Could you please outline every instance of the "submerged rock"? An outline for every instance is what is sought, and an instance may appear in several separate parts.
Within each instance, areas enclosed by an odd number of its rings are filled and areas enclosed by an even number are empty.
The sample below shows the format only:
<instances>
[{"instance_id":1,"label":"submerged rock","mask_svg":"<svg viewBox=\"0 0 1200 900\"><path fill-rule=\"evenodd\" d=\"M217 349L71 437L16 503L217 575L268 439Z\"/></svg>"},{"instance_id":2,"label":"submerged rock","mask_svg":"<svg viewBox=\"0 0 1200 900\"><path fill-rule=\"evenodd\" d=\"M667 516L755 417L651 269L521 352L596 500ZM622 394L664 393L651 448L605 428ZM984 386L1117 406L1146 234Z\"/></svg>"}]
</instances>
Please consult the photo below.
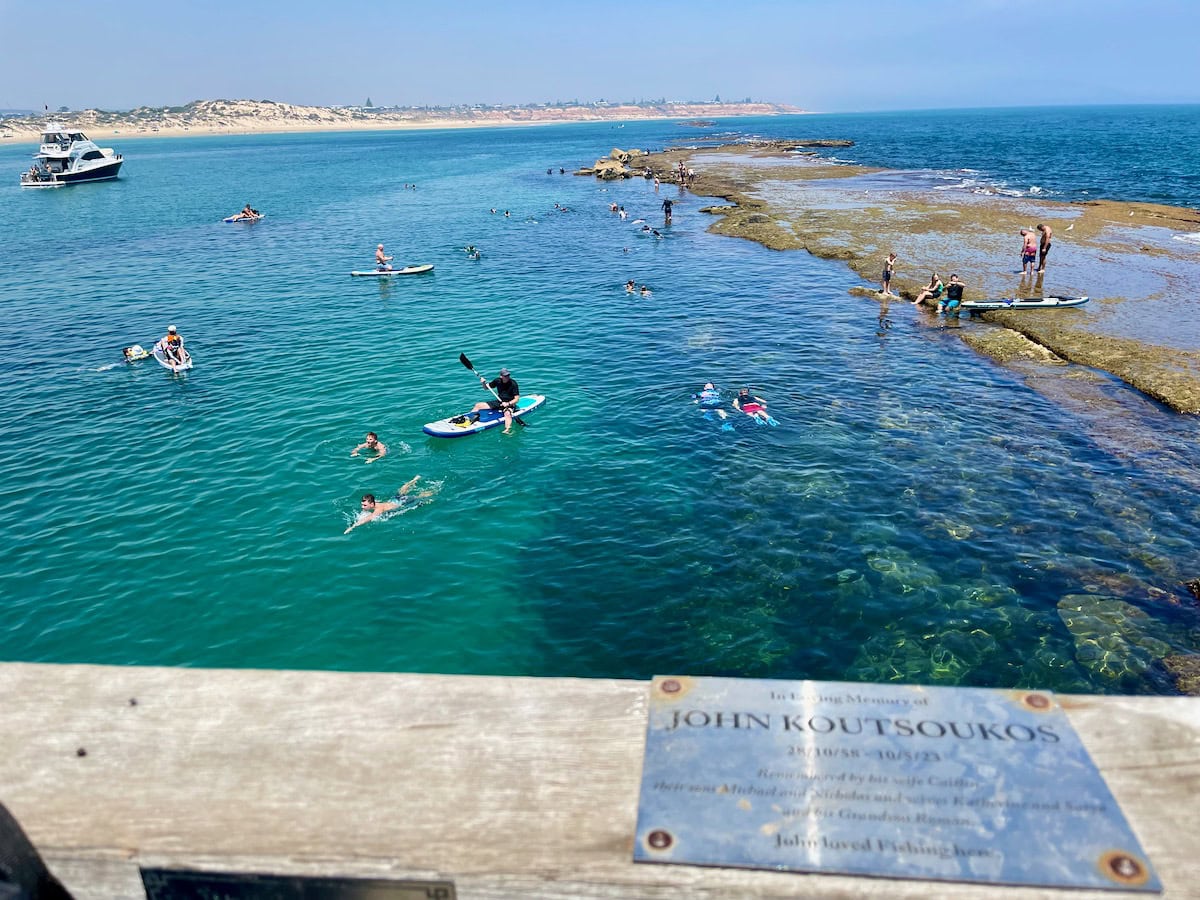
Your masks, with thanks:
<instances>
[{"instance_id":1,"label":"submerged rock","mask_svg":"<svg viewBox=\"0 0 1200 900\"><path fill-rule=\"evenodd\" d=\"M1189 654L1187 655L1174 655L1164 658L1163 662L1168 671L1174 676L1176 686L1181 693L1194 696L1200 696L1200 655Z\"/></svg>"},{"instance_id":2,"label":"submerged rock","mask_svg":"<svg viewBox=\"0 0 1200 900\"><path fill-rule=\"evenodd\" d=\"M1153 665L1168 655L1172 649L1167 640L1167 628L1138 607L1117 598L1078 594L1063 596L1058 605L1059 616L1074 638L1077 662L1101 679L1122 690L1134 690L1149 674Z\"/></svg>"}]
</instances>

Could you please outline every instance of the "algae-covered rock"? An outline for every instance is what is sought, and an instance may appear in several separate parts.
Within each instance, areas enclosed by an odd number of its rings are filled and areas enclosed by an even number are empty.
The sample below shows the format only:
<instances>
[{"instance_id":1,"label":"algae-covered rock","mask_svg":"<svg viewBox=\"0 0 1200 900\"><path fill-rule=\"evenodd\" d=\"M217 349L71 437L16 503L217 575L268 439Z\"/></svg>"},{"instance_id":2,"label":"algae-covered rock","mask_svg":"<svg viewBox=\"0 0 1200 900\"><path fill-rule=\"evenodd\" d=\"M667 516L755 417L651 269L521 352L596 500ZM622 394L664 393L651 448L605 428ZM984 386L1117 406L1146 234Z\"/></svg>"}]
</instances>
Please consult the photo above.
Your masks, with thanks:
<instances>
[{"instance_id":1,"label":"algae-covered rock","mask_svg":"<svg viewBox=\"0 0 1200 900\"><path fill-rule=\"evenodd\" d=\"M1096 676L1111 683L1114 688L1133 689L1146 678L1155 662L1164 658L1171 652L1166 627L1139 608L1123 600L1087 594L1065 595L1058 604L1059 615L1074 639L1076 660Z\"/></svg>"},{"instance_id":2,"label":"algae-covered rock","mask_svg":"<svg viewBox=\"0 0 1200 900\"><path fill-rule=\"evenodd\" d=\"M1174 676L1176 686L1181 693L1194 696L1200 696L1200 655L1189 654L1187 655L1173 655L1165 657L1163 662L1168 671Z\"/></svg>"}]
</instances>

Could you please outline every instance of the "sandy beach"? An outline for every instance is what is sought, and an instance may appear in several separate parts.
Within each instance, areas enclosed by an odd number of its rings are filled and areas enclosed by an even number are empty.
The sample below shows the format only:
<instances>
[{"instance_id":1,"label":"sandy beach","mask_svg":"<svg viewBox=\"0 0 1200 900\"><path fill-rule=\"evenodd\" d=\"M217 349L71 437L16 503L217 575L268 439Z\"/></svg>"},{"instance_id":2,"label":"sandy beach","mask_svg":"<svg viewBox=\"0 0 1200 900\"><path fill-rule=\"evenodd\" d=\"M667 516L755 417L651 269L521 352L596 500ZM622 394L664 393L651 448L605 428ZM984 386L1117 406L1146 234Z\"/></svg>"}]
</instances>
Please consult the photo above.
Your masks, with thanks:
<instances>
[{"instance_id":1,"label":"sandy beach","mask_svg":"<svg viewBox=\"0 0 1200 900\"><path fill-rule=\"evenodd\" d=\"M0 134L12 133L4 141L37 142L44 122L53 121L80 127L99 143L141 137L165 137L222 134L293 133L360 130L390 130L558 124L573 122L623 121L802 114L805 110L785 105L765 103L685 103L507 107L501 108L468 107L391 109L350 107L315 107L265 101L235 100L200 100L181 107L143 107L125 112L109 112L94 109L8 118L0 126Z\"/></svg>"},{"instance_id":2,"label":"sandy beach","mask_svg":"<svg viewBox=\"0 0 1200 900\"><path fill-rule=\"evenodd\" d=\"M1107 201L1072 203L959 191L936 191L907 183L892 171L832 163L794 150L802 141L680 149L636 158L635 172L648 168L670 182L680 161L698 173L689 190L702 197L724 197L729 203L705 208L717 217L711 231L755 241L776 250L803 249L819 257L843 260L862 281L848 286L848 293L881 303L880 318L888 316L888 305L913 300L935 271L945 280L955 272L968 284L967 299L1057 294L1092 297L1085 310L1011 311L983 313L991 328L962 328L968 318L925 317L929 327L958 328L967 344L1009 365L1030 369L1030 377L1038 380L1067 361L1111 374L1178 412L1200 413L1200 326L1191 311L1191 286L1200 276L1197 242L1200 238L1200 211L1173 206ZM1019 231L1043 221L1053 227L1054 243L1044 277L1021 278ZM880 269L889 250L899 254L893 288L901 297L887 298L879 293Z\"/></svg>"}]
</instances>

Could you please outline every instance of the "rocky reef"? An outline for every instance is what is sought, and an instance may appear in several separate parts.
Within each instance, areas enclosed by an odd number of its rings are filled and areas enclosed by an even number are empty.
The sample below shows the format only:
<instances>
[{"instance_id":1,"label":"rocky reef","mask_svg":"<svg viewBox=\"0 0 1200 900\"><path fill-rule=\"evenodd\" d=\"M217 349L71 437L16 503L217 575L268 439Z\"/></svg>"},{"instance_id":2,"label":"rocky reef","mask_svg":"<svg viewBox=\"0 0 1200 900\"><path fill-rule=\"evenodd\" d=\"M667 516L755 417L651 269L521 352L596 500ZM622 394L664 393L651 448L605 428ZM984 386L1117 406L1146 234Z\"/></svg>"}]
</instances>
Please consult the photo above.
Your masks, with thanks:
<instances>
[{"instance_id":1,"label":"rocky reef","mask_svg":"<svg viewBox=\"0 0 1200 900\"><path fill-rule=\"evenodd\" d=\"M866 283L847 287L850 293L885 302L876 289L883 257L890 249L900 254L892 289L913 300L933 272L961 274L970 298L1089 294L1088 306L1069 310L988 312L981 317L999 334L985 336L982 329L960 329L970 346L1002 362L1038 358L1053 365L1067 361L1109 373L1180 413L1200 413L1200 322L1189 307L1192 287L1200 269L1193 246L1176 239L1200 232L1200 211L1152 204L1103 201L1068 203L904 186L877 169L833 163L813 156L817 149L852 146L850 141L779 140L672 149L656 153L618 150L577 173L604 178L658 177L662 183L678 183L678 163L697 171L686 187L695 195L725 199L702 210L717 217L709 231L757 242L774 250L805 250L814 255L843 261ZM1019 279L1019 230L1044 221L1054 229L1054 245L1044 279Z\"/></svg>"}]
</instances>

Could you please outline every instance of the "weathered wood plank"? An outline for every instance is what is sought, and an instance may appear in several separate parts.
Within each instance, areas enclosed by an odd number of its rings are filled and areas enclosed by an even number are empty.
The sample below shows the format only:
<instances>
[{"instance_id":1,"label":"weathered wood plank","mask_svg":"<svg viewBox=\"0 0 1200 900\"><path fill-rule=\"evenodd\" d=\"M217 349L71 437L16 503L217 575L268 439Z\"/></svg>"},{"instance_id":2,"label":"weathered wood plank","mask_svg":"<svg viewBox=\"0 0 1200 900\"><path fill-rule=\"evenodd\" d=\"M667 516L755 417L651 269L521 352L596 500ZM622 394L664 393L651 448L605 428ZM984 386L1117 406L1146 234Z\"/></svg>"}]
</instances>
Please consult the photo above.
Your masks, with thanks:
<instances>
[{"instance_id":1,"label":"weathered wood plank","mask_svg":"<svg viewBox=\"0 0 1200 900\"><path fill-rule=\"evenodd\" d=\"M631 862L646 715L647 683L628 681L3 664L0 672L0 795L66 884L83 900L138 897L137 864L223 869L453 880L465 898L895 897L993 898L996 887L639 864ZM1200 701L1189 698L1059 698L1159 871L1169 898L1200 897L1200 834L1190 821L1200 790ZM1062 891L1003 888L1013 900L1066 896ZM1072 892L1070 898L1113 898L1112 892Z\"/></svg>"}]
</instances>

